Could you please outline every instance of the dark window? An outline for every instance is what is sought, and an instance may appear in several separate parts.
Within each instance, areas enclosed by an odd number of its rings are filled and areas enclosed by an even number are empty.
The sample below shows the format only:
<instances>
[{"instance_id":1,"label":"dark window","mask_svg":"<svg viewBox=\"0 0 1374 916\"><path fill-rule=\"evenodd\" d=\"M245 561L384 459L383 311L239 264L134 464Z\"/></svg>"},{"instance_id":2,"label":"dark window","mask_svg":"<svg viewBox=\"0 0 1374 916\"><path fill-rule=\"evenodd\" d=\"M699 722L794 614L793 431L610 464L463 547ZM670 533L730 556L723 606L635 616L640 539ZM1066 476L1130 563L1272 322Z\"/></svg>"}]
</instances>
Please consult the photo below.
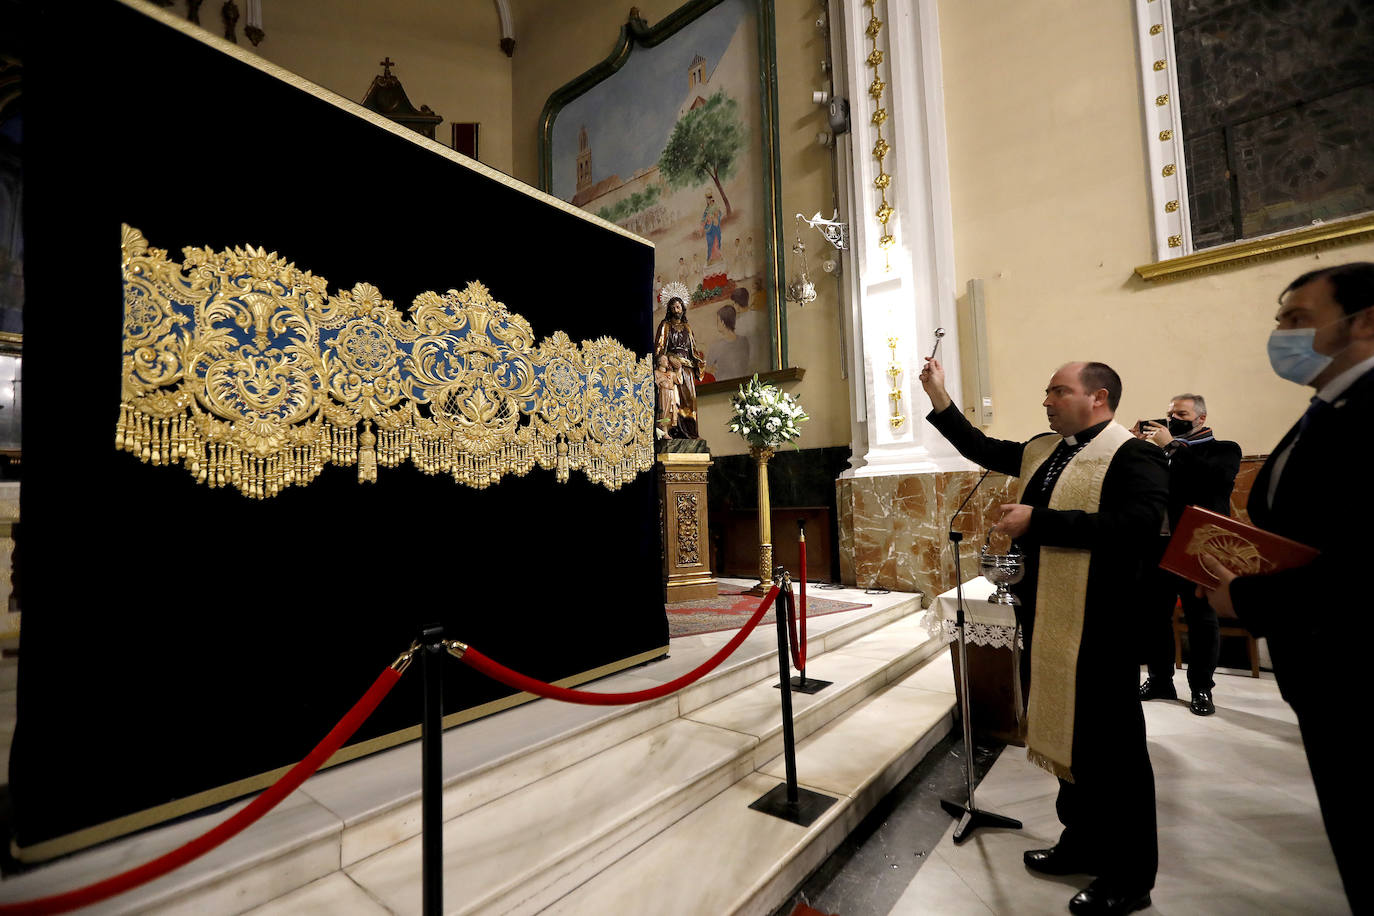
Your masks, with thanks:
<instances>
[{"instance_id":1,"label":"dark window","mask_svg":"<svg viewBox=\"0 0 1374 916\"><path fill-rule=\"evenodd\" d=\"M1174 0L1172 8L1193 246L1200 249L1374 210L1374 2L1357 0Z\"/></svg>"}]
</instances>

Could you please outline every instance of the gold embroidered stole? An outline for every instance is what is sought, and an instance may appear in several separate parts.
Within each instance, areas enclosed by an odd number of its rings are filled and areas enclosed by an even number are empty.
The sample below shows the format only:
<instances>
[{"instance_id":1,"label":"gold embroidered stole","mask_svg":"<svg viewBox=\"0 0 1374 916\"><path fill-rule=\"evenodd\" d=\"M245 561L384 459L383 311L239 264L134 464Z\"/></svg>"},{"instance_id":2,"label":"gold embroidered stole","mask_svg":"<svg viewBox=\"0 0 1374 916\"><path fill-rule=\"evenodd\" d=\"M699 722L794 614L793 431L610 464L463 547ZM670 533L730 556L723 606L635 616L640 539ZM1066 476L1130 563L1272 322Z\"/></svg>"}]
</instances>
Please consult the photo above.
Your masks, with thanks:
<instances>
[{"instance_id":1,"label":"gold embroidered stole","mask_svg":"<svg viewBox=\"0 0 1374 916\"><path fill-rule=\"evenodd\" d=\"M1028 760L1059 777L1072 782L1072 754L1078 656L1082 633L1091 550L1043 546L1039 549L1039 570L1036 598L1027 735ZM1047 508L1096 512L1099 505L1103 480L1116 450L1132 436L1122 425L1111 422L1070 460L1055 484ZM1020 499L1023 503L1026 483L1048 457L1060 440L1051 436L1031 441L1024 449L1019 477L1023 481Z\"/></svg>"}]
</instances>

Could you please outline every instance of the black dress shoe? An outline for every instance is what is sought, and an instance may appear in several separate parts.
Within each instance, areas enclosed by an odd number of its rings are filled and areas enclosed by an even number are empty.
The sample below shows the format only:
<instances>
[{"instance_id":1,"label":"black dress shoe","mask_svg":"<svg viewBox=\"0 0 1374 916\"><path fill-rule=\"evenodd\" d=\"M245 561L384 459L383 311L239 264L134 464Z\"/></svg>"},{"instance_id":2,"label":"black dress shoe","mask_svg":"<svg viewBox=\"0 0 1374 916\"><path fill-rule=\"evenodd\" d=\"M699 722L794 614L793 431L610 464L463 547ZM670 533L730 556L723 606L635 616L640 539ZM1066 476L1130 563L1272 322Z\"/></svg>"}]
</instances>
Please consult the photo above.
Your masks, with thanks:
<instances>
[{"instance_id":1,"label":"black dress shoe","mask_svg":"<svg viewBox=\"0 0 1374 916\"><path fill-rule=\"evenodd\" d=\"M1109 914L1128 914L1147 907L1151 905L1149 889L1141 890L1127 888L1098 879L1070 899L1069 908L1072 913L1082 916L1109 916Z\"/></svg>"},{"instance_id":2,"label":"black dress shoe","mask_svg":"<svg viewBox=\"0 0 1374 916\"><path fill-rule=\"evenodd\" d=\"M1210 691L1194 691L1192 695L1190 706L1191 712L1199 716L1208 716L1215 713L1215 707L1213 703Z\"/></svg>"},{"instance_id":3,"label":"black dress shoe","mask_svg":"<svg viewBox=\"0 0 1374 916\"><path fill-rule=\"evenodd\" d=\"M1022 857L1027 868L1040 873L1057 876L1075 874L1097 874L1096 869L1085 857L1065 851L1060 845L1045 849L1027 850Z\"/></svg>"},{"instance_id":4,"label":"black dress shoe","mask_svg":"<svg viewBox=\"0 0 1374 916\"><path fill-rule=\"evenodd\" d=\"M1178 694L1172 682L1157 682L1152 678L1148 678L1139 686L1139 693L1141 701L1147 701L1157 699L1169 699L1174 700L1178 699Z\"/></svg>"}]
</instances>

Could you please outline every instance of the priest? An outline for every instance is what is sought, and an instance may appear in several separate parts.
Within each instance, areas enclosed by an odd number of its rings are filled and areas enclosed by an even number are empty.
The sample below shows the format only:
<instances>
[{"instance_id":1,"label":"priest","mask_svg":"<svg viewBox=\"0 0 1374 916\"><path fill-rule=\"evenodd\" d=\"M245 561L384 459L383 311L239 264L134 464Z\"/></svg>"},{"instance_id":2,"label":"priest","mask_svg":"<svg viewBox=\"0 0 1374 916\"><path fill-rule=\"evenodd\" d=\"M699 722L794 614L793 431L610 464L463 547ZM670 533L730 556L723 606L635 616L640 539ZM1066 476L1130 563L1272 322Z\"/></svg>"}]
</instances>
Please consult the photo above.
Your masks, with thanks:
<instances>
[{"instance_id":1,"label":"priest","mask_svg":"<svg viewBox=\"0 0 1374 916\"><path fill-rule=\"evenodd\" d=\"M1154 784L1138 690L1139 596L1146 556L1164 515L1168 488L1167 468L1158 449L1135 438L1113 419L1122 391L1119 374L1101 362L1077 362L1064 365L1050 379L1043 404L1051 431L1023 443L987 437L966 420L946 391L944 367L928 358L919 378L934 408L927 418L967 459L1020 480L1018 502L999 506L996 530L1010 537L1026 557L1025 577L1012 589L1021 602L1016 610L1030 662L1027 743L1029 759L1060 778L1056 810L1064 829L1055 847L1025 852L1026 867L1050 875L1090 874L1095 879L1069 901L1069 910L1078 914L1125 913L1149 906L1158 863Z\"/></svg>"}]
</instances>

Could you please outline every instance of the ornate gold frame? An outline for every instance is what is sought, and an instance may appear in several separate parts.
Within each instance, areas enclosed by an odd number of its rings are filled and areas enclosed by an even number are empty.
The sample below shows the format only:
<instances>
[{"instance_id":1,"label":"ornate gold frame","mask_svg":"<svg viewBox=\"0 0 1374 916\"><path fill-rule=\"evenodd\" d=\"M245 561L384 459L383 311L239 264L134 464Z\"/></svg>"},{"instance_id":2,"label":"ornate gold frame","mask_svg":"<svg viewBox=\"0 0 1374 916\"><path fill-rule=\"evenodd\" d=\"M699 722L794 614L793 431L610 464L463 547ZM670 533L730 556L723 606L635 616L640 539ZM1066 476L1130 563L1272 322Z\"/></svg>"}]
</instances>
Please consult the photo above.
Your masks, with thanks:
<instances>
[{"instance_id":1,"label":"ornate gold frame","mask_svg":"<svg viewBox=\"0 0 1374 916\"><path fill-rule=\"evenodd\" d=\"M1245 240L1209 249L1178 258L1137 266L1134 272L1144 280L1175 279L1293 254L1374 239L1374 213L1359 216L1261 238Z\"/></svg>"}]
</instances>

